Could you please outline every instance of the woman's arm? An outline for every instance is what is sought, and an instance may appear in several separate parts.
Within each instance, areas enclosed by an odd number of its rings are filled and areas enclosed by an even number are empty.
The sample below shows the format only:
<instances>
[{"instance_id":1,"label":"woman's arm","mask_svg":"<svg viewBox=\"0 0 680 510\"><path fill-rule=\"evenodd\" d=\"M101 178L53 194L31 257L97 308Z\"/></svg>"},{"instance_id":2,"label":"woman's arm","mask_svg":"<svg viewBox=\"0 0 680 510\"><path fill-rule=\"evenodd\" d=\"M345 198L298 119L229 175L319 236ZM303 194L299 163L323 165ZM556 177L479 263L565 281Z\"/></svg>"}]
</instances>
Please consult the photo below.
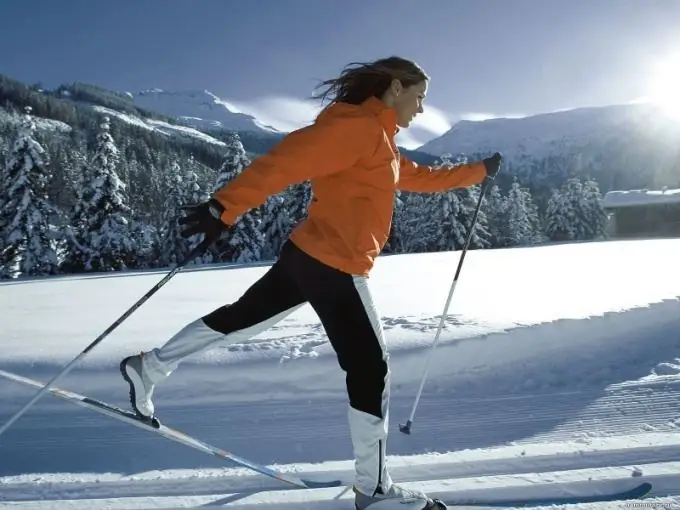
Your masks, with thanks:
<instances>
[{"instance_id":1,"label":"woman's arm","mask_svg":"<svg viewBox=\"0 0 680 510\"><path fill-rule=\"evenodd\" d=\"M487 175L485 164L481 161L461 165L448 169L435 169L430 166L420 165L411 161L407 157L401 156L400 165L400 177L396 187L401 190L415 192L438 192L456 188L462 188L481 183Z\"/></svg>"},{"instance_id":2,"label":"woman's arm","mask_svg":"<svg viewBox=\"0 0 680 510\"><path fill-rule=\"evenodd\" d=\"M230 225L241 215L249 210L262 204L269 196L277 194L292 184L300 183L315 177L329 175L353 166L361 157L375 150L379 132L373 119L360 113L349 112L345 115L337 115L322 118L313 124L290 133L266 154L257 158L235 178L214 193L214 197L225 209L220 219Z\"/></svg>"}]
</instances>

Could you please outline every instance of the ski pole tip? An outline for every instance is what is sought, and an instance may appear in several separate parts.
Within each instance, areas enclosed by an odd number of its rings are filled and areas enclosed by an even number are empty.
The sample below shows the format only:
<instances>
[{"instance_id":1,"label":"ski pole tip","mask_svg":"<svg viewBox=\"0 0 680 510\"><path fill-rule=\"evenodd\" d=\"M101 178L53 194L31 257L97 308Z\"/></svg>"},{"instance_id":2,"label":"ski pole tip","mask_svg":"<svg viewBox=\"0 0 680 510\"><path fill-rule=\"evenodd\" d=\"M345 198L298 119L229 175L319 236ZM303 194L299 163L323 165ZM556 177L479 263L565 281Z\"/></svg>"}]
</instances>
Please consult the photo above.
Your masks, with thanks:
<instances>
[{"instance_id":1,"label":"ski pole tip","mask_svg":"<svg viewBox=\"0 0 680 510\"><path fill-rule=\"evenodd\" d=\"M411 420L408 420L405 425L399 424L399 427L400 431L408 435L410 435L411 428L412 422Z\"/></svg>"}]
</instances>

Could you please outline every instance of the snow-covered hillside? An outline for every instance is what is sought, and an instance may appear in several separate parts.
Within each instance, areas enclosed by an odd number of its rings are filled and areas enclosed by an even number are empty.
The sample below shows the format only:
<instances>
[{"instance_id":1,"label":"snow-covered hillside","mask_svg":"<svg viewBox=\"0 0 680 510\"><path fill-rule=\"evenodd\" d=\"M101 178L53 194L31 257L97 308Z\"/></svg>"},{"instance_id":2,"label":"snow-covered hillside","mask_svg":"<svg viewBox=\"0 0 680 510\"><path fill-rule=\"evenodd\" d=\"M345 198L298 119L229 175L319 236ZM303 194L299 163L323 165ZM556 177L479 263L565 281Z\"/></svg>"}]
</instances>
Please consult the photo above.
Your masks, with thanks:
<instances>
[{"instance_id":1,"label":"snow-covered hillside","mask_svg":"<svg viewBox=\"0 0 680 510\"><path fill-rule=\"evenodd\" d=\"M240 112L235 106L206 90L169 91L156 88L132 93L130 95L137 106L169 116L176 117L179 121L203 131L208 131L217 129L224 130L251 131L271 133L279 133L276 129L261 122L253 116Z\"/></svg>"},{"instance_id":2,"label":"snow-covered hillside","mask_svg":"<svg viewBox=\"0 0 680 510\"><path fill-rule=\"evenodd\" d=\"M68 135L72 130L71 126L61 121L34 116L35 125L37 130L42 131L50 132L55 134ZM23 119L23 116L16 113L8 111L3 108L0 108L0 124L8 124L14 127L20 125Z\"/></svg>"},{"instance_id":3,"label":"snow-covered hillside","mask_svg":"<svg viewBox=\"0 0 680 510\"><path fill-rule=\"evenodd\" d=\"M417 149L434 155L483 152L499 150L512 159L527 155L533 158L539 158L554 154L569 153L585 147L597 146L601 149L609 143L621 148L633 140L646 143L652 141L662 147L680 142L680 123L668 118L654 105L643 103L584 108L535 115L522 118L498 118L481 121L460 121L443 135L421 146ZM645 147L639 149L644 152Z\"/></svg>"},{"instance_id":4,"label":"snow-covered hillside","mask_svg":"<svg viewBox=\"0 0 680 510\"><path fill-rule=\"evenodd\" d=\"M680 506L680 424L677 404L680 393L680 270L677 264L678 239L571 244L469 252L410 435L400 433L397 426L408 418L460 253L431 253L380 257L371 280L391 351L393 392L389 464L395 479L440 497L484 501L600 493L649 481L655 486L646 504ZM346 488L299 490L144 431L46 395L0 437L0 508L22 510L180 508L207 506L256 510L351 509L351 492ZM305 307L248 344L225 346L186 362L154 395L162 422L224 449L300 476L338 478L350 485L353 466L347 426L344 378L311 308ZM121 274L67 276L0 283L0 307L3 311L0 368L47 381L164 275L164 270ZM58 386L127 407L127 389L116 368L122 356L158 345L188 321L234 299L267 270L266 264L245 267L197 267L181 272L90 353ZM0 423L5 423L36 391L0 378ZM631 508L629 501L552 507L567 510L602 510Z\"/></svg>"},{"instance_id":5,"label":"snow-covered hillside","mask_svg":"<svg viewBox=\"0 0 680 510\"><path fill-rule=\"evenodd\" d=\"M91 107L97 111L108 116L115 117L129 124L169 136L186 137L193 138L200 141L224 147L226 143L211 136L197 129L185 126L169 124L169 123L155 119L147 118L143 118L102 106L95 105Z\"/></svg>"}]
</instances>

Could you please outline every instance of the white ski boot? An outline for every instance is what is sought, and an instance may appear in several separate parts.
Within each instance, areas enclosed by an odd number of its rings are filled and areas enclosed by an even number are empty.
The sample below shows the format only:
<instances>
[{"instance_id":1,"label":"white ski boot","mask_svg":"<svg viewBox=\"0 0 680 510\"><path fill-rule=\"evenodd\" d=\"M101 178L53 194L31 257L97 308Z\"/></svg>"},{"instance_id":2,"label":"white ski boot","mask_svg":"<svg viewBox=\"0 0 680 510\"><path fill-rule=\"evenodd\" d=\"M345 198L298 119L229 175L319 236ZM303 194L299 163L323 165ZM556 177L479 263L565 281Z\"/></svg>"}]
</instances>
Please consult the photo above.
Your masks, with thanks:
<instances>
[{"instance_id":1,"label":"white ski boot","mask_svg":"<svg viewBox=\"0 0 680 510\"><path fill-rule=\"evenodd\" d=\"M355 510L446 510L447 506L442 501L430 498L420 491L409 490L396 484L392 484L389 490L385 493L379 490L372 496L365 495L354 488L355 496Z\"/></svg>"},{"instance_id":2,"label":"white ski boot","mask_svg":"<svg viewBox=\"0 0 680 510\"><path fill-rule=\"evenodd\" d=\"M153 403L151 399L154 389L154 384L145 372L143 364L144 352L140 353L142 354L127 357L120 362L120 370L123 377L128 383L130 388L129 392L131 405L135 412L142 418L146 420L153 420L155 411Z\"/></svg>"}]
</instances>

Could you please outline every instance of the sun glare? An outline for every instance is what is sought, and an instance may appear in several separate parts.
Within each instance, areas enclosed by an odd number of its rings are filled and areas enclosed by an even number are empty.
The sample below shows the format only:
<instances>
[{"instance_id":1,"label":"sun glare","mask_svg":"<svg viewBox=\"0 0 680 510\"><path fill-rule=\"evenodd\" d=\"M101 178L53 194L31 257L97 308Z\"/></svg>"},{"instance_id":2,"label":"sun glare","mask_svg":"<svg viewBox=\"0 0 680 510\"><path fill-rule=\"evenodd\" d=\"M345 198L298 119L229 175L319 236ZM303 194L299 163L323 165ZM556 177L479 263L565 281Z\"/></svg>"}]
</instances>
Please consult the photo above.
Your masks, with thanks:
<instances>
[{"instance_id":1,"label":"sun glare","mask_svg":"<svg viewBox=\"0 0 680 510\"><path fill-rule=\"evenodd\" d=\"M666 114L680 122L680 51L675 55L657 62L650 76L648 99L663 109Z\"/></svg>"}]
</instances>

